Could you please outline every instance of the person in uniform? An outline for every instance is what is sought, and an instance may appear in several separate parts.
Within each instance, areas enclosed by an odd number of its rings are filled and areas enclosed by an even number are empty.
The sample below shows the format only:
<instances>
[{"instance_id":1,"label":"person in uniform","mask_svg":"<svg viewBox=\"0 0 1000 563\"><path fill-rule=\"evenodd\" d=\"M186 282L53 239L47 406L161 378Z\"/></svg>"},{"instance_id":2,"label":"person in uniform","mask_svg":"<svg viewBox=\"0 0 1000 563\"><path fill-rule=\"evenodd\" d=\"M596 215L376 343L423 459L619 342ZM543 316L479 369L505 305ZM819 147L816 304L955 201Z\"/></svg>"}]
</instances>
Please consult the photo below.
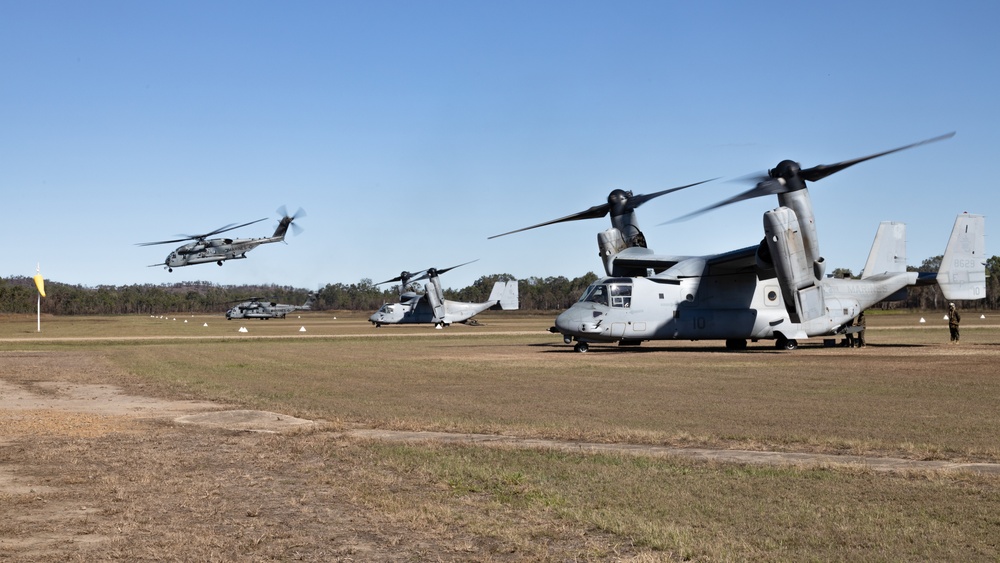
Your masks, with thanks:
<instances>
[{"instance_id":1,"label":"person in uniform","mask_svg":"<svg viewBox=\"0 0 1000 563\"><path fill-rule=\"evenodd\" d=\"M855 341L856 339L856 347L861 348L865 347L865 331L866 323L865 314L863 309L858 316L855 321L855 325L860 327L860 329L856 334Z\"/></svg>"},{"instance_id":2,"label":"person in uniform","mask_svg":"<svg viewBox=\"0 0 1000 563\"><path fill-rule=\"evenodd\" d=\"M949 304L948 317L948 324L952 343L958 343L960 336L959 326L961 320L960 315L956 308L954 303Z\"/></svg>"}]
</instances>

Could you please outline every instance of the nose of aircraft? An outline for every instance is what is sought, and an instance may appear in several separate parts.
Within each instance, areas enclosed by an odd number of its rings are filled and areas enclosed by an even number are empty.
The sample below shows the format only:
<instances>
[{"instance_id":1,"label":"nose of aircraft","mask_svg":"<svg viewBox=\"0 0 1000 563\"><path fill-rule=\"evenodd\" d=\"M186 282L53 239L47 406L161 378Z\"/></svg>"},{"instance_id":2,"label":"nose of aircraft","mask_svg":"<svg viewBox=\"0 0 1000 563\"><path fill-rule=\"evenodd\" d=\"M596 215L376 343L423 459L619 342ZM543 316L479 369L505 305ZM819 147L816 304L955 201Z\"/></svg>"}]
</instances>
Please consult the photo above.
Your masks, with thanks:
<instances>
[{"instance_id":1,"label":"nose of aircraft","mask_svg":"<svg viewBox=\"0 0 1000 563\"><path fill-rule=\"evenodd\" d=\"M561 334L566 334L578 336L587 335L599 335L602 331L602 324L605 317L603 312L590 307L583 306L576 304L569 309L558 315L555 321L555 325Z\"/></svg>"}]
</instances>

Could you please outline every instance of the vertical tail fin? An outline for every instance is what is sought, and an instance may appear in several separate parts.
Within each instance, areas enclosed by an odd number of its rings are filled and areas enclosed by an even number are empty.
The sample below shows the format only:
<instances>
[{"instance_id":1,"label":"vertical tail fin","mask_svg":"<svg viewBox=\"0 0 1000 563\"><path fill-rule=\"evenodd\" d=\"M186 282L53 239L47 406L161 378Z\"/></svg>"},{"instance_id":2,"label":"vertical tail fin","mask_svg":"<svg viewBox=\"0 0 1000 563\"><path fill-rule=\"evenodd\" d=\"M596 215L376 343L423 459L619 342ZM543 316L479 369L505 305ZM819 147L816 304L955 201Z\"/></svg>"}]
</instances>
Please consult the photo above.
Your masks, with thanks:
<instances>
[{"instance_id":1,"label":"vertical tail fin","mask_svg":"<svg viewBox=\"0 0 1000 563\"><path fill-rule=\"evenodd\" d=\"M906 272L906 232L904 223L888 221L882 221L879 226L873 245L861 276L862 279L881 274Z\"/></svg>"},{"instance_id":2,"label":"vertical tail fin","mask_svg":"<svg viewBox=\"0 0 1000 563\"><path fill-rule=\"evenodd\" d=\"M498 307L503 310L517 310L519 307L518 280L513 280L506 282L496 282L487 301L495 304L491 309Z\"/></svg>"},{"instance_id":3,"label":"vertical tail fin","mask_svg":"<svg viewBox=\"0 0 1000 563\"><path fill-rule=\"evenodd\" d=\"M964 213L957 217L936 278L946 298L950 300L972 300L985 298L985 225L984 216Z\"/></svg>"}]
</instances>

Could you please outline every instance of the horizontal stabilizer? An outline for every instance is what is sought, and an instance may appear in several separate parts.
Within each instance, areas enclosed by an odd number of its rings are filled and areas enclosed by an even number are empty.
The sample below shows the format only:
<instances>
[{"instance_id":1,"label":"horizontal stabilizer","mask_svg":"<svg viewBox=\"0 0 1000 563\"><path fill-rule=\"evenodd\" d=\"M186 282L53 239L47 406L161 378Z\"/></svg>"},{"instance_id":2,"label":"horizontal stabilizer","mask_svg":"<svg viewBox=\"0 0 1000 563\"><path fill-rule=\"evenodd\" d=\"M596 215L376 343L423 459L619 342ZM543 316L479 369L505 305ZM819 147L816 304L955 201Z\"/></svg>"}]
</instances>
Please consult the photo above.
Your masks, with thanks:
<instances>
[{"instance_id":1,"label":"horizontal stabilizer","mask_svg":"<svg viewBox=\"0 0 1000 563\"><path fill-rule=\"evenodd\" d=\"M985 225L984 216L964 213L957 217L936 279L945 297L950 300L973 300L985 298Z\"/></svg>"}]
</instances>

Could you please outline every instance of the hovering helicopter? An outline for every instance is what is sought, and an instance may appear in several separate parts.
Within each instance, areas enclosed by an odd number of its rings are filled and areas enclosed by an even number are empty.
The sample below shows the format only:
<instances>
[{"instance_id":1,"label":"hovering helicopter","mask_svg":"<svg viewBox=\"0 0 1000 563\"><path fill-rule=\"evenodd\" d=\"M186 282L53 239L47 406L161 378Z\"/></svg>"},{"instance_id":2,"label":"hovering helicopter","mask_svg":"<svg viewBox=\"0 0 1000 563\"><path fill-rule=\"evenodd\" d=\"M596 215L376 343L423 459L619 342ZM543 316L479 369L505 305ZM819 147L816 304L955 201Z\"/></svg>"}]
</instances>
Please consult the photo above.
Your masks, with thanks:
<instances>
[{"instance_id":1,"label":"hovering helicopter","mask_svg":"<svg viewBox=\"0 0 1000 563\"><path fill-rule=\"evenodd\" d=\"M294 216L289 216L283 205L276 212L282 217L272 237L238 239L224 238L209 239L209 237L266 220L265 218L238 225L230 224L210 232L198 235L177 235L184 238L136 244L140 246L148 246L188 241L193 241L179 247L168 255L163 263L150 265L150 267L163 266L170 272L176 267L215 262L221 267L226 260L247 258L246 253L262 244L284 241L285 235L290 225L297 234L299 228L294 221L305 216L305 212L300 208Z\"/></svg>"},{"instance_id":2,"label":"hovering helicopter","mask_svg":"<svg viewBox=\"0 0 1000 563\"><path fill-rule=\"evenodd\" d=\"M301 306L286 304L282 304L256 297L251 298L236 305L226 312L226 316L227 320L246 318L255 318L263 320L274 318L285 318L287 314L297 310L310 310L319 294L313 292L310 293L306 302Z\"/></svg>"},{"instance_id":3,"label":"hovering helicopter","mask_svg":"<svg viewBox=\"0 0 1000 563\"><path fill-rule=\"evenodd\" d=\"M612 228L598 234L599 250L608 276L590 285L578 302L558 316L551 331L561 333L567 345L575 341L575 351L586 352L591 342L616 342L620 345L638 345L647 340L724 340L728 349L746 349L747 341L774 340L777 349L797 349L799 339L838 335L854 330L847 327L861 311L911 286L938 283L947 299L981 299L985 297L985 240L983 216L964 214L957 217L939 272L926 274L905 271L905 224L882 222L860 280L825 277L825 260L820 254L812 207L806 185L860 162L951 137L953 133L856 159L804 169L788 159L757 180L755 187L737 196L678 219L684 219L741 200L777 194L779 207L764 213L764 238L759 244L721 254L702 256L659 255L648 249L635 221L634 209L651 198L670 190L642 197L616 189L608 196L608 204L522 230L555 223L611 214Z\"/></svg>"},{"instance_id":4,"label":"hovering helicopter","mask_svg":"<svg viewBox=\"0 0 1000 563\"><path fill-rule=\"evenodd\" d=\"M472 262L468 262L460 265L442 269L431 268L415 273L404 271L397 277L376 284L400 282L400 303L386 304L370 317L370 322L378 329L384 324L433 323L437 329L456 323L464 323L479 313L488 309L517 310L518 304L518 281L496 282L487 301L482 303L468 303L445 300L438 276L456 268ZM426 293L420 294L408 290L410 284L424 279L428 280L424 288Z\"/></svg>"}]
</instances>

